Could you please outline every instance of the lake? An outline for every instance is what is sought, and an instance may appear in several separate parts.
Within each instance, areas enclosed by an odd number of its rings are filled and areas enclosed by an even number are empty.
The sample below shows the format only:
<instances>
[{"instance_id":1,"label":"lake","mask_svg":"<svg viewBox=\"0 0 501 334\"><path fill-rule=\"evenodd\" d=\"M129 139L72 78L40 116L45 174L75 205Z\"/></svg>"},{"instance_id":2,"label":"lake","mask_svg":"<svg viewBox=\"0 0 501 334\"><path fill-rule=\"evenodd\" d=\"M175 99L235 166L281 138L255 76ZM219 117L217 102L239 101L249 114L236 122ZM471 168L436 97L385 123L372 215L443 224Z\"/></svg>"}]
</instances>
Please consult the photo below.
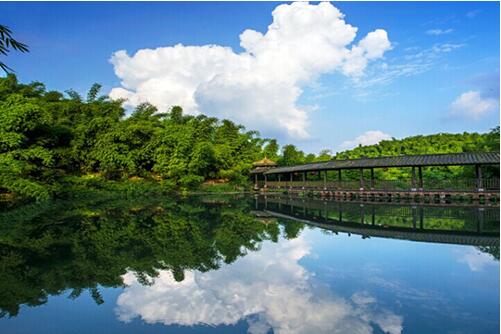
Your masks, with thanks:
<instances>
[{"instance_id":1,"label":"lake","mask_svg":"<svg viewBox=\"0 0 501 334\"><path fill-rule=\"evenodd\" d=\"M0 333L366 333L499 333L499 207L462 204L361 203L274 195L263 196L213 195L185 198L145 198L95 197L28 205L0 212Z\"/></svg>"}]
</instances>

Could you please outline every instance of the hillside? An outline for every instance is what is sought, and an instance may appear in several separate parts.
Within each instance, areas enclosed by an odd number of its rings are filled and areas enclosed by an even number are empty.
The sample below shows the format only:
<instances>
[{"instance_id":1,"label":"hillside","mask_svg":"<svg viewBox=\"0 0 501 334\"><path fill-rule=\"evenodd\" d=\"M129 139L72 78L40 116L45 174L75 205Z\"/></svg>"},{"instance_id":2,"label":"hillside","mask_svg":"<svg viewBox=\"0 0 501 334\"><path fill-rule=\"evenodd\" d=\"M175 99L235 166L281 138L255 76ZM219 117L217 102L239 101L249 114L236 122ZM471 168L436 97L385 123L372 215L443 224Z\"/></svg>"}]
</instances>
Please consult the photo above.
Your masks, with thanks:
<instances>
[{"instance_id":1,"label":"hillside","mask_svg":"<svg viewBox=\"0 0 501 334\"><path fill-rule=\"evenodd\" d=\"M335 155L333 159L352 159L356 158L424 154L452 153L471 152L488 152L499 151L500 130L498 126L489 132L481 134L477 133L469 133L453 134L443 133L423 136L423 135L383 141L375 145L365 146L360 146L351 150L340 152ZM469 166L464 167L460 166L450 166L448 167L430 167L424 168L423 173L424 177L434 179L459 178L472 178L475 176L473 167ZM376 177L383 179L397 179L410 178L410 168L402 169L391 168L376 170ZM499 175L499 167L483 167L484 177L490 177ZM347 174L349 176L356 177L355 172Z\"/></svg>"},{"instance_id":2,"label":"hillside","mask_svg":"<svg viewBox=\"0 0 501 334\"><path fill-rule=\"evenodd\" d=\"M336 154L335 159L345 159L366 157L390 156L420 154L450 153L471 152L486 152L499 151L499 135L500 137L499 126L487 133L480 134L478 133L470 133L452 134L444 133L422 136L424 135L409 137L401 139L385 140L375 145L365 146L360 146L351 150L344 151Z\"/></svg>"}]
</instances>

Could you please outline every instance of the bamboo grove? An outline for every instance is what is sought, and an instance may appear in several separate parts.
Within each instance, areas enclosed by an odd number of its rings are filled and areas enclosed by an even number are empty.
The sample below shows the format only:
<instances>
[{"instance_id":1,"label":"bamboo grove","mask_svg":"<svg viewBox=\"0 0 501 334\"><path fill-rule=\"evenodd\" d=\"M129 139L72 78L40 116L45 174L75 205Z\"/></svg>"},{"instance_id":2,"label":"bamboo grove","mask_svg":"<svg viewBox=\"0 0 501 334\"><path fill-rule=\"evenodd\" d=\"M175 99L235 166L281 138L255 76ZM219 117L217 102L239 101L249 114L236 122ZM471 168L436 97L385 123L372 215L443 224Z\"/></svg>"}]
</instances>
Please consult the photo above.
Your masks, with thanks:
<instances>
[{"instance_id":1,"label":"bamboo grove","mask_svg":"<svg viewBox=\"0 0 501 334\"><path fill-rule=\"evenodd\" d=\"M210 179L241 187L248 185L248 174L253 162L266 156L282 165L291 165L333 159L409 154L462 152L467 151L499 151L499 127L486 134L469 133L457 134L441 134L383 141L376 145L360 147L334 155L328 150L323 150L317 155L304 153L293 145L286 145L281 148L275 139L262 139L257 131L249 131L229 120L221 120L203 115L186 115L180 106L173 106L169 111L159 110L146 102L129 111L123 107L123 101L114 101L100 94L100 84L93 85L85 98L72 90L66 92L48 91L42 83L36 82L25 84L19 83L12 73L0 79L0 196L18 199L44 200L65 195L72 189L98 188L111 184L140 188L144 184L152 185L166 191L190 190L198 188ZM458 168L439 172L436 177L445 177L468 172ZM402 175L392 175L390 170L386 176L397 177Z\"/></svg>"}]
</instances>

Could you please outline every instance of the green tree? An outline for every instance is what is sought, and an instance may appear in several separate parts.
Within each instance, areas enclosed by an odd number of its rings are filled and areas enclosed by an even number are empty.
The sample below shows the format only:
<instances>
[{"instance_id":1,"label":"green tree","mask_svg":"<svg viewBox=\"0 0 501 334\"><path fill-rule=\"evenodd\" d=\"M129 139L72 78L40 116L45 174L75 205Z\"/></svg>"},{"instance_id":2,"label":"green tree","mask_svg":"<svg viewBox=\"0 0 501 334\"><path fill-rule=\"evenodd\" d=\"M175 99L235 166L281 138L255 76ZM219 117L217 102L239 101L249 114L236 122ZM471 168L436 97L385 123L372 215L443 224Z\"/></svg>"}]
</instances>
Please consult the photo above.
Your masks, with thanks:
<instances>
[{"instance_id":1,"label":"green tree","mask_svg":"<svg viewBox=\"0 0 501 334\"><path fill-rule=\"evenodd\" d=\"M319 155L317 156L315 160L318 161L327 161L332 159L332 151L327 149L323 149L325 150L320 151Z\"/></svg>"},{"instance_id":2,"label":"green tree","mask_svg":"<svg viewBox=\"0 0 501 334\"><path fill-rule=\"evenodd\" d=\"M293 145L289 144L290 145L285 145L282 150L282 155L279 161L279 164L283 166L289 166L299 164L301 164L305 162L305 157L303 152L299 150Z\"/></svg>"},{"instance_id":3,"label":"green tree","mask_svg":"<svg viewBox=\"0 0 501 334\"><path fill-rule=\"evenodd\" d=\"M54 164L54 153L51 149L57 140L54 136L53 130L51 126L52 118L45 105L39 98L42 91L38 84L22 87L24 95L18 89L16 80L13 75L9 75L5 80L12 84L0 85L0 95L8 96L0 101L0 192L6 191L23 196L38 199L46 199L50 197L52 191L51 187L54 183L54 172L51 168Z\"/></svg>"},{"instance_id":4,"label":"green tree","mask_svg":"<svg viewBox=\"0 0 501 334\"><path fill-rule=\"evenodd\" d=\"M278 160L279 151L280 147L276 139L270 139L266 141L266 145L264 146L263 151L264 156L274 161Z\"/></svg>"},{"instance_id":5,"label":"green tree","mask_svg":"<svg viewBox=\"0 0 501 334\"><path fill-rule=\"evenodd\" d=\"M32 198L40 200L63 195L66 189L93 187L114 187L115 182L122 182L126 187L129 180L140 180L161 185L162 189L195 189L206 181L228 182L235 186L249 185L249 174L254 162L265 156L287 166L332 159L332 153L326 149L318 155L306 154L293 145L284 145L280 156L277 140L260 138L259 134L229 120L220 120L214 117L186 115L178 105L165 112L149 104L142 104L128 111L123 108L121 99L113 101L100 94L100 84L93 84L85 98L71 89L64 94L54 91L47 92L42 83L20 84L13 74L0 79L0 196L18 199ZM335 159L344 159L412 154L488 151L499 151L499 126L487 134L469 133L420 136L382 141L378 145L363 146L336 154ZM424 169L424 177L434 179L474 177L474 169L466 167L432 167ZM377 169L376 178L397 179L410 178L410 169ZM483 169L486 178L499 174L499 167L494 166ZM346 179L359 177L357 171L344 173Z\"/></svg>"}]
</instances>

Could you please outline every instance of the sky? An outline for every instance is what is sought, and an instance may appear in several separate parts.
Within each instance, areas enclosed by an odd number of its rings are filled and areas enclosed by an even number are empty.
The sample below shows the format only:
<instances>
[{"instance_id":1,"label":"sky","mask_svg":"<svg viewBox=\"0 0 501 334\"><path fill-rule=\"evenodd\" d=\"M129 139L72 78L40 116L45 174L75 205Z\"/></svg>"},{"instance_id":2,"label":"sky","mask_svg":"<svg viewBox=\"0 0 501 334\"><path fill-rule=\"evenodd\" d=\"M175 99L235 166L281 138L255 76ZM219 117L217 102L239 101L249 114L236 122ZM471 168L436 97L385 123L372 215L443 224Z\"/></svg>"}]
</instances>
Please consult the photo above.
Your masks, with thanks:
<instances>
[{"instance_id":1,"label":"sky","mask_svg":"<svg viewBox=\"0 0 501 334\"><path fill-rule=\"evenodd\" d=\"M181 105L186 113L228 118L268 138L277 138L281 144L292 143L310 154L326 148L334 152L387 139L444 132L485 132L499 124L499 2L364 2L296 3L264 2L156 2L84 3L2 2L0 6L0 22L13 30L15 38L29 45L31 51L27 54L11 53L1 60L12 66L21 82L42 81L49 90L75 90L84 96L93 83L103 84L103 92L113 98L125 98L128 110L143 102L149 102L166 112L172 105Z\"/></svg>"}]
</instances>

